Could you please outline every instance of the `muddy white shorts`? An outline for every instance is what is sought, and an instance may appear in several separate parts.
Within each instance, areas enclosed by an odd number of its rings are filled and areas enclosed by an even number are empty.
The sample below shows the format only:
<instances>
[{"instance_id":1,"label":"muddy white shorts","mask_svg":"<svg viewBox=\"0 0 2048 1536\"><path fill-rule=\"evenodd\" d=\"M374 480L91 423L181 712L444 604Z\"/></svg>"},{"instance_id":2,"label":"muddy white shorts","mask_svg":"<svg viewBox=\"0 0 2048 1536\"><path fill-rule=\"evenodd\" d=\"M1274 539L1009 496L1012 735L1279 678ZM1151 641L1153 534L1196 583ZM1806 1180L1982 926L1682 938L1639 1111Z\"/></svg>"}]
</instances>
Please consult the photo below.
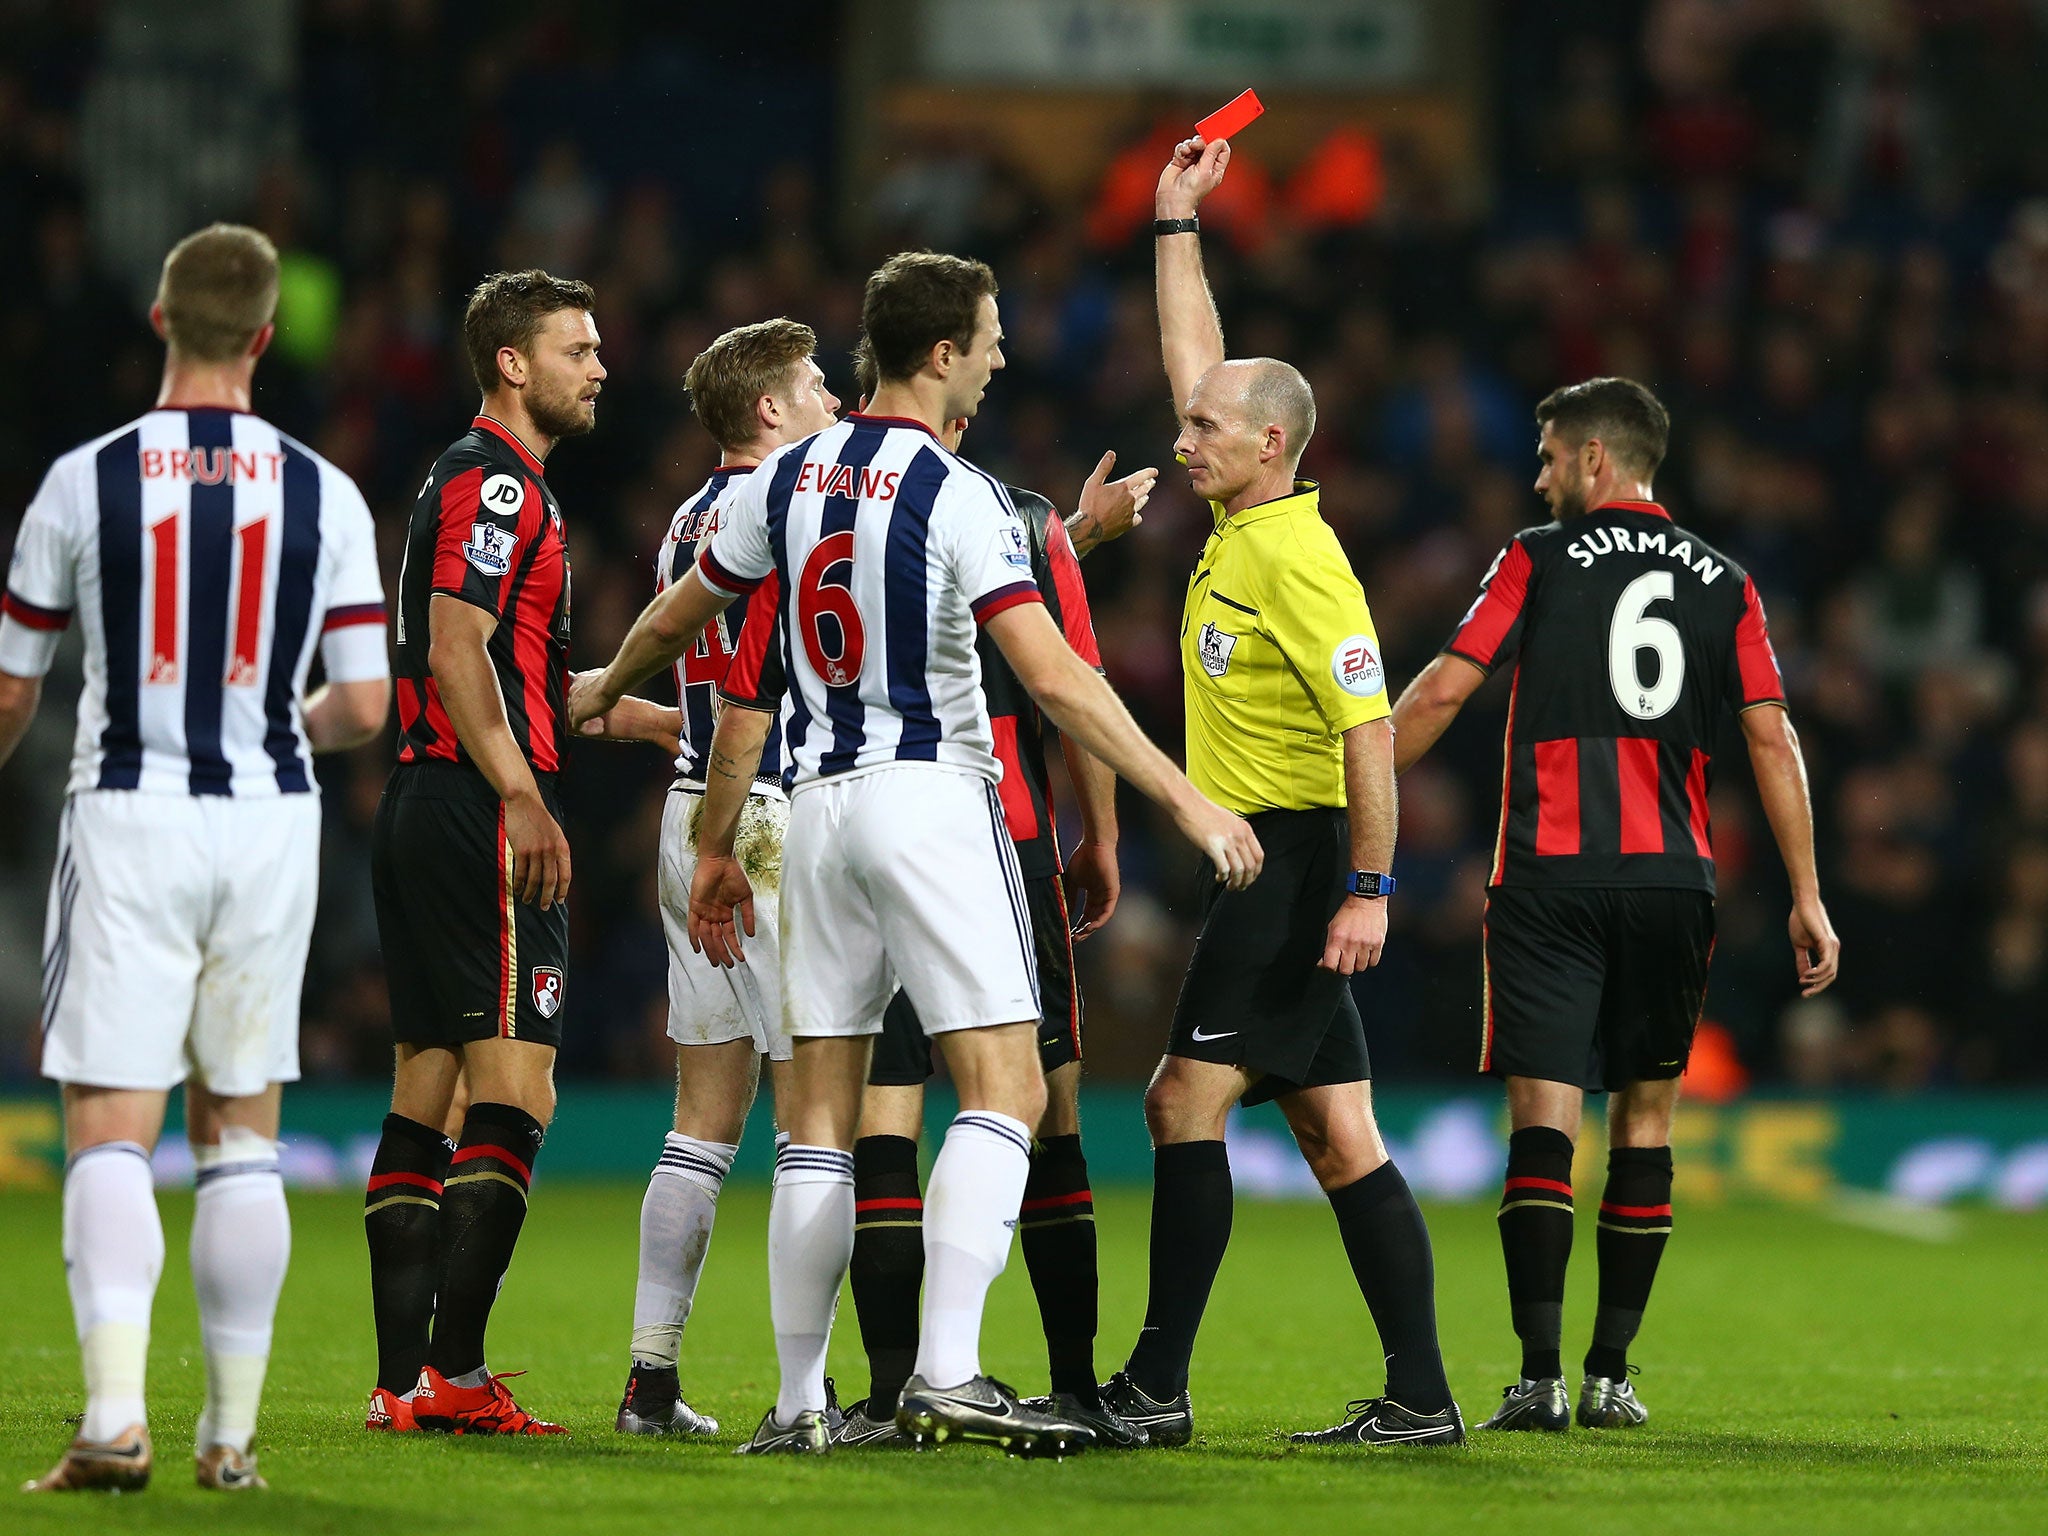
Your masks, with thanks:
<instances>
[{"instance_id":1,"label":"muddy white shorts","mask_svg":"<svg viewBox=\"0 0 2048 1536\"><path fill-rule=\"evenodd\" d=\"M695 840L703 793L680 783L671 788L664 805L659 864L659 902L668 951L668 1035L680 1045L712 1045L750 1037L758 1051L779 1062L790 1059L791 1043L782 1026L779 924L784 839L791 809L782 796L756 792L749 795L736 832L734 851L753 887L756 933L739 935L746 959L731 969L718 967L691 947L688 932L689 893L697 865Z\"/></svg>"},{"instance_id":2,"label":"muddy white shorts","mask_svg":"<svg viewBox=\"0 0 2048 1536\"><path fill-rule=\"evenodd\" d=\"M993 782L980 775L945 766L905 764L807 783L793 797L784 868L782 916L784 1019L791 1036L873 1034L899 985L907 993L927 1034L1039 1019L1033 936L1018 862Z\"/></svg>"},{"instance_id":3,"label":"muddy white shorts","mask_svg":"<svg viewBox=\"0 0 2048 1536\"><path fill-rule=\"evenodd\" d=\"M247 1097L275 1082L297 1080L301 991L317 896L321 806L316 794L290 794L257 800L92 789L71 795L64 812L48 910L42 969L43 1074L64 1083L126 1089L169 1090L191 1074L218 1095Z\"/></svg>"}]
</instances>

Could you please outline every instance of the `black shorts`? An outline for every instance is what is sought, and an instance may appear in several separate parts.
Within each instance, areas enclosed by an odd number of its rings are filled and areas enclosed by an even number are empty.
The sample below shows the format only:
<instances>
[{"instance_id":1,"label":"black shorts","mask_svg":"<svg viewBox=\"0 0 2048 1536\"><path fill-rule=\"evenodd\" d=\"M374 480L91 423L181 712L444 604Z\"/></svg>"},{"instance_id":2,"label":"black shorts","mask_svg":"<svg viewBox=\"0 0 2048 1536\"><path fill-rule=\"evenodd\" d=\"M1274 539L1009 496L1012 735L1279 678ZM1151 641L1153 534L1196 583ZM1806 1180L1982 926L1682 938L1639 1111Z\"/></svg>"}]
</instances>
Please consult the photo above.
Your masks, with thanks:
<instances>
[{"instance_id":1,"label":"black shorts","mask_svg":"<svg viewBox=\"0 0 2048 1536\"><path fill-rule=\"evenodd\" d=\"M1248 818L1266 854L1262 874L1241 892L1211 882L1206 892L1204 922L1178 999L1166 1054L1241 1067L1256 1078L1242 1101L1252 1105L1301 1088L1370 1080L1370 1065L1361 1017L1348 978L1320 967L1329 923L1346 896L1350 860L1347 816L1343 809L1271 810Z\"/></svg>"},{"instance_id":2,"label":"black shorts","mask_svg":"<svg viewBox=\"0 0 2048 1536\"><path fill-rule=\"evenodd\" d=\"M1613 1091L1637 1081L1677 1078L1686 1065L1704 997L1715 932L1714 900L1704 892L1670 888L1495 888L1489 891L1484 932L1485 990L1480 1071L1573 1084L1591 1091Z\"/></svg>"},{"instance_id":3,"label":"black shorts","mask_svg":"<svg viewBox=\"0 0 2048 1536\"><path fill-rule=\"evenodd\" d=\"M1042 1069L1047 1073L1081 1058L1082 1005L1074 972L1072 931L1062 881L1058 875L1024 880L1033 933L1041 1012L1038 1040ZM868 1082L874 1086L918 1086L934 1073L934 1050L906 993L899 990L885 1012L882 1030L875 1043Z\"/></svg>"},{"instance_id":4,"label":"black shorts","mask_svg":"<svg viewBox=\"0 0 2048 1536\"><path fill-rule=\"evenodd\" d=\"M463 765L424 763L398 765L387 784L374 821L371 846L372 885L396 1041L407 1045L447 1047L500 1036L560 1047L567 980L568 916L563 901L545 911L518 899L511 886L509 850L504 839L502 802L481 775ZM558 821L562 815L548 776L542 776L542 798Z\"/></svg>"}]
</instances>

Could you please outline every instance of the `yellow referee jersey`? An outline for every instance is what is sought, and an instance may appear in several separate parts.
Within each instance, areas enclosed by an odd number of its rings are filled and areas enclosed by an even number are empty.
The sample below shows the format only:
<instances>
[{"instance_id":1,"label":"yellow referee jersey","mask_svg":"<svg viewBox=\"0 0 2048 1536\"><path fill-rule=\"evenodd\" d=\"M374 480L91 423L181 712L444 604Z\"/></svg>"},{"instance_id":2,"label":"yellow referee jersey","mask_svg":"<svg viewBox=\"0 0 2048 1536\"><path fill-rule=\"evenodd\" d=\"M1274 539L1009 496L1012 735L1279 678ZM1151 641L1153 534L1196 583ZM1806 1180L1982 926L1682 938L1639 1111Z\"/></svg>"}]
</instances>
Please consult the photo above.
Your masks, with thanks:
<instances>
[{"instance_id":1,"label":"yellow referee jersey","mask_svg":"<svg viewBox=\"0 0 2048 1536\"><path fill-rule=\"evenodd\" d=\"M1243 815L1265 810L1345 806L1342 732L1387 716L1391 711L1377 637L1363 591L1333 531L1320 517L1318 484L1300 479L1293 494L1227 516L1220 504L1210 503L1217 523L1187 589L1181 633L1187 725L1187 775L1215 801Z\"/></svg>"}]
</instances>

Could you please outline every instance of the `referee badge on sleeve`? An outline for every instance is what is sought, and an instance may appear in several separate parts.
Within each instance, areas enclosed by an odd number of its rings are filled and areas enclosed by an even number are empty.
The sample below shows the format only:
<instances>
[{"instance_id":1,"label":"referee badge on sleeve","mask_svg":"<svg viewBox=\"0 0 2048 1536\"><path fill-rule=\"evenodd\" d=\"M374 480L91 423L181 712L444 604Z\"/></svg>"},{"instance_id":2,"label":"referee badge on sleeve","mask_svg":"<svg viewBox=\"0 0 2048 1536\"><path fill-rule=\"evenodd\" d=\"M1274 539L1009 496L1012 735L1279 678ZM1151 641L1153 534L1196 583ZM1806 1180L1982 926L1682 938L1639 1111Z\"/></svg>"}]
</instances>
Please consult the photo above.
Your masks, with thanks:
<instances>
[{"instance_id":1,"label":"referee badge on sleeve","mask_svg":"<svg viewBox=\"0 0 2048 1536\"><path fill-rule=\"evenodd\" d=\"M1371 638L1362 634L1343 639L1334 650L1331 664L1334 680L1347 692L1358 697L1370 697L1385 691L1385 677L1383 665Z\"/></svg>"},{"instance_id":2,"label":"referee badge on sleeve","mask_svg":"<svg viewBox=\"0 0 2048 1536\"><path fill-rule=\"evenodd\" d=\"M1221 678L1227 671L1239 637L1219 629L1214 622L1205 622L1199 632L1198 639L1200 659L1205 672L1213 678Z\"/></svg>"}]
</instances>

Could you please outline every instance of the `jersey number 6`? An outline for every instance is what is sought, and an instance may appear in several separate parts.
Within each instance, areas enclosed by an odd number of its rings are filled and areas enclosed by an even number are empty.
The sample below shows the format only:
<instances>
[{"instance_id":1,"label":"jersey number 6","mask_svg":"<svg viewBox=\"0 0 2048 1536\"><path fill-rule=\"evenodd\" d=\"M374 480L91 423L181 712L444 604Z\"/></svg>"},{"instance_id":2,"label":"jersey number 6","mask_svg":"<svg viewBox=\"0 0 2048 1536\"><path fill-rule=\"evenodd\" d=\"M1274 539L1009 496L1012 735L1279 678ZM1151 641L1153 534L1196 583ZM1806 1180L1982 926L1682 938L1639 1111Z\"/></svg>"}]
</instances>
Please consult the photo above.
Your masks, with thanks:
<instances>
[{"instance_id":1,"label":"jersey number 6","mask_svg":"<svg viewBox=\"0 0 2048 1536\"><path fill-rule=\"evenodd\" d=\"M812 670L830 687L848 687L857 681L864 661L866 642L865 629L851 590L854 533L849 529L826 535L812 550L801 572L796 591L795 619Z\"/></svg>"},{"instance_id":2,"label":"jersey number 6","mask_svg":"<svg viewBox=\"0 0 2048 1536\"><path fill-rule=\"evenodd\" d=\"M1617 702L1626 713L1640 720L1655 720L1667 714L1677 702L1683 686L1685 659L1681 634L1669 620L1646 615L1651 604L1674 596L1674 579L1669 571L1650 571L1632 580L1618 598L1610 625L1609 644L1610 685ZM1652 651L1657 658L1656 682L1645 682L1641 669L1641 651Z\"/></svg>"}]
</instances>

